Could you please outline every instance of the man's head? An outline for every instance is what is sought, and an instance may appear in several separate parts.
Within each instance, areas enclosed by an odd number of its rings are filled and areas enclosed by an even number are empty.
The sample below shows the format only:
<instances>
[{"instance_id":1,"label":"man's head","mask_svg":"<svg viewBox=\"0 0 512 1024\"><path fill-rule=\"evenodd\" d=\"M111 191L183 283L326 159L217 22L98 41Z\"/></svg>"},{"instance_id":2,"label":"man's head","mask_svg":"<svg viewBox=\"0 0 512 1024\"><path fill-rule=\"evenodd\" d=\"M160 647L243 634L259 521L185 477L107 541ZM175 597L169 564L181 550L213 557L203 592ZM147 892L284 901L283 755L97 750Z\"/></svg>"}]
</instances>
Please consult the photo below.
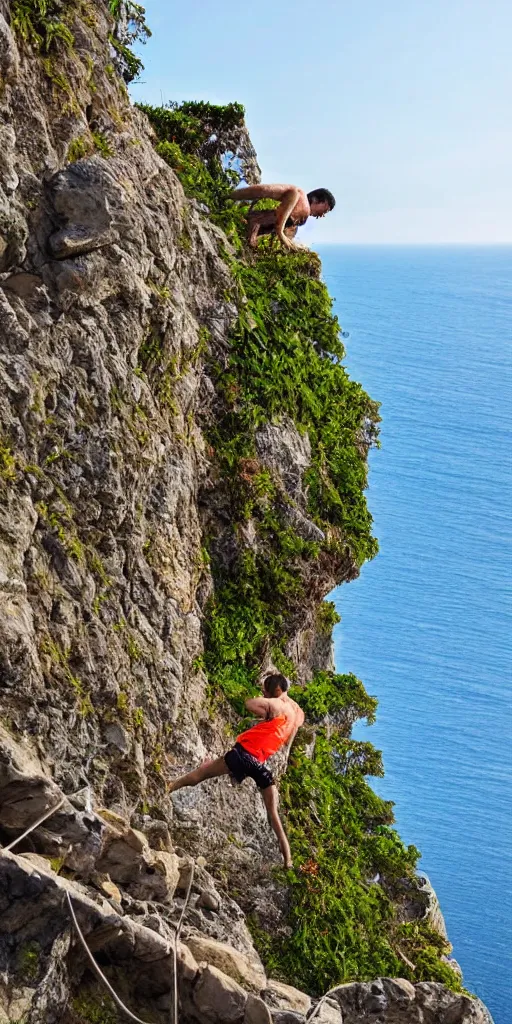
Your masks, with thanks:
<instances>
[{"instance_id":1,"label":"man's head","mask_svg":"<svg viewBox=\"0 0 512 1024\"><path fill-rule=\"evenodd\" d=\"M307 195L310 207L311 216L318 218L323 216L334 208L335 204L335 199L332 193L328 189L320 188L314 190Z\"/></svg>"},{"instance_id":2,"label":"man's head","mask_svg":"<svg viewBox=\"0 0 512 1024\"><path fill-rule=\"evenodd\" d=\"M264 680L263 687L264 696L268 698L274 698L279 697L288 690L288 680L281 673L276 673L267 676Z\"/></svg>"}]
</instances>

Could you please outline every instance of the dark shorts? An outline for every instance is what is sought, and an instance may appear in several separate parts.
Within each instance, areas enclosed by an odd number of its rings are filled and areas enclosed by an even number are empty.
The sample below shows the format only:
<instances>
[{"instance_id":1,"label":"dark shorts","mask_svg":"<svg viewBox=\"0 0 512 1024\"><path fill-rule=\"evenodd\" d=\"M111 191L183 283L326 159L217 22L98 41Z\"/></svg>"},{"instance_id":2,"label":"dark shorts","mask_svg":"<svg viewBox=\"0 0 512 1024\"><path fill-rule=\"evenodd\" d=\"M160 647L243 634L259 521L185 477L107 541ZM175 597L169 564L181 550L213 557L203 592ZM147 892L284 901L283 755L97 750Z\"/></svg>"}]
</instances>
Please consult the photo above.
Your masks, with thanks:
<instances>
[{"instance_id":1,"label":"dark shorts","mask_svg":"<svg viewBox=\"0 0 512 1024\"><path fill-rule=\"evenodd\" d=\"M258 788L263 790L273 785L274 781L272 774L269 769L265 767L265 763L259 761L249 753L237 742L234 747L225 754L224 759L231 775L235 778L236 782L240 783L247 777L251 778L255 781Z\"/></svg>"}]
</instances>

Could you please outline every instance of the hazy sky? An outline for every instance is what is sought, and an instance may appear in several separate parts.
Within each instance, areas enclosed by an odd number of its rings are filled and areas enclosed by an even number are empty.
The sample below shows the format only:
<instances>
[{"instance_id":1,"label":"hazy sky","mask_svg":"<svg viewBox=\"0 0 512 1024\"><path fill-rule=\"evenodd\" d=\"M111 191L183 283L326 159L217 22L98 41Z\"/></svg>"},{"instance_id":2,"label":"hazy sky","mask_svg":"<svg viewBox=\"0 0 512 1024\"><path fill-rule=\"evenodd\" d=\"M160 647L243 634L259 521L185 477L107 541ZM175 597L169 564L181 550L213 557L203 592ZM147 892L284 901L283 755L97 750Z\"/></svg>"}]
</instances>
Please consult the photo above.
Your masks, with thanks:
<instances>
[{"instance_id":1,"label":"hazy sky","mask_svg":"<svg viewBox=\"0 0 512 1024\"><path fill-rule=\"evenodd\" d=\"M265 181L296 183L307 190L325 185L337 196L336 210L304 230L313 242L512 242L512 57L512 3L508 0L325 0L317 5L300 0L262 0L249 6L229 0L148 0L145 11L154 35L142 52L146 66L141 82L131 88L134 99L159 104L162 100L205 99L220 103L242 101Z\"/></svg>"}]
</instances>

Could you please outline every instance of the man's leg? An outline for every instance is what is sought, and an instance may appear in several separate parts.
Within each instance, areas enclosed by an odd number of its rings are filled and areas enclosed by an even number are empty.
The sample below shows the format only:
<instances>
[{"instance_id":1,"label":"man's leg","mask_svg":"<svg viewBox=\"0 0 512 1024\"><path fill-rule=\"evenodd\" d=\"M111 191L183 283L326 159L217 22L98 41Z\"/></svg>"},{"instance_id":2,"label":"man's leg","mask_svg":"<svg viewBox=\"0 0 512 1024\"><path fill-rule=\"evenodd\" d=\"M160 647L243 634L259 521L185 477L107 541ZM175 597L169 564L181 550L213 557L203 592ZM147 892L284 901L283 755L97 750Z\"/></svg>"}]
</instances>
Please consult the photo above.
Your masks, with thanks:
<instances>
[{"instance_id":1,"label":"man's leg","mask_svg":"<svg viewBox=\"0 0 512 1024\"><path fill-rule=\"evenodd\" d=\"M269 228L275 229L276 218L276 214L275 210L263 210L250 213L247 218L247 232L249 245L254 248L257 244L258 236L261 228L267 228L267 234Z\"/></svg>"},{"instance_id":2,"label":"man's leg","mask_svg":"<svg viewBox=\"0 0 512 1024\"><path fill-rule=\"evenodd\" d=\"M268 820L278 839L280 849L283 859L285 868L289 869L293 867L290 848L278 811L278 807L279 799L277 787L273 785L261 790L262 797L267 811Z\"/></svg>"},{"instance_id":3,"label":"man's leg","mask_svg":"<svg viewBox=\"0 0 512 1024\"><path fill-rule=\"evenodd\" d=\"M229 773L229 772L223 756L213 761L204 762L199 767L170 783L168 787L168 792L174 792L184 787L191 786L195 786L206 779L220 776Z\"/></svg>"}]
</instances>

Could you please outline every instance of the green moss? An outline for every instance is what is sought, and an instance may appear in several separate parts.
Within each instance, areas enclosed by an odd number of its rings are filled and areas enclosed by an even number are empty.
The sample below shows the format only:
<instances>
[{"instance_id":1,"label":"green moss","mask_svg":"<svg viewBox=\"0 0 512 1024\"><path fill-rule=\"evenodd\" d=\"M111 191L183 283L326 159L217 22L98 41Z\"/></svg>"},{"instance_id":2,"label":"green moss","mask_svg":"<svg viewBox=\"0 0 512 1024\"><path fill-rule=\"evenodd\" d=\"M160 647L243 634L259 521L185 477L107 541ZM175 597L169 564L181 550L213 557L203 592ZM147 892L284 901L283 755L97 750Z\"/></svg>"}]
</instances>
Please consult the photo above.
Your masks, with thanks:
<instances>
[{"instance_id":1,"label":"green moss","mask_svg":"<svg viewBox=\"0 0 512 1024\"><path fill-rule=\"evenodd\" d=\"M67 554L77 562L83 562L85 558L85 547L78 536L73 519L72 506L64 499L64 503L57 509L51 508L44 502L37 503L36 508L42 522L55 533Z\"/></svg>"},{"instance_id":2,"label":"green moss","mask_svg":"<svg viewBox=\"0 0 512 1024\"><path fill-rule=\"evenodd\" d=\"M187 253L191 251L192 244L190 236L186 231L182 231L180 235L177 238L176 243L178 248L183 252Z\"/></svg>"},{"instance_id":3,"label":"green moss","mask_svg":"<svg viewBox=\"0 0 512 1024\"><path fill-rule=\"evenodd\" d=\"M90 136L86 134L84 134L74 139L73 139L69 145L66 160L69 162L74 162L89 155L93 148Z\"/></svg>"},{"instance_id":4,"label":"green moss","mask_svg":"<svg viewBox=\"0 0 512 1024\"><path fill-rule=\"evenodd\" d=\"M16 462L9 445L0 438L0 479L9 482L16 480Z\"/></svg>"},{"instance_id":5,"label":"green moss","mask_svg":"<svg viewBox=\"0 0 512 1024\"><path fill-rule=\"evenodd\" d=\"M132 721L134 728L142 728L144 724L145 717L144 716L144 710L140 707L135 707L132 713Z\"/></svg>"},{"instance_id":6,"label":"green moss","mask_svg":"<svg viewBox=\"0 0 512 1024\"><path fill-rule=\"evenodd\" d=\"M73 1011L81 1018L80 1024L114 1024L118 1024L119 1020L119 1015L114 1003L110 997L99 993L86 992L81 994L73 999L72 1004Z\"/></svg>"},{"instance_id":7,"label":"green moss","mask_svg":"<svg viewBox=\"0 0 512 1024\"><path fill-rule=\"evenodd\" d=\"M168 301L171 297L171 292L168 286L160 285L152 280L148 280L148 286L154 293L158 298L160 302L164 303Z\"/></svg>"},{"instance_id":8,"label":"green moss","mask_svg":"<svg viewBox=\"0 0 512 1024\"><path fill-rule=\"evenodd\" d=\"M144 651L140 646L137 638L133 631L131 631L125 619L121 618L118 622L114 623L112 627L114 631L120 634L123 638L126 649L131 661L136 661L141 659L144 655Z\"/></svg>"},{"instance_id":9,"label":"green moss","mask_svg":"<svg viewBox=\"0 0 512 1024\"><path fill-rule=\"evenodd\" d=\"M96 150L106 159L107 159L113 156L113 150L104 134L98 131L90 133Z\"/></svg>"},{"instance_id":10,"label":"green moss","mask_svg":"<svg viewBox=\"0 0 512 1024\"><path fill-rule=\"evenodd\" d=\"M95 711L90 696L85 690L82 682L71 670L69 663L71 651L62 647L48 634L42 637L39 645L41 654L45 655L50 660L53 674L56 669L60 669L60 674L65 681L73 689L77 702L80 715L86 717Z\"/></svg>"},{"instance_id":11,"label":"green moss","mask_svg":"<svg viewBox=\"0 0 512 1024\"><path fill-rule=\"evenodd\" d=\"M17 966L19 971L24 979L29 982L33 982L37 978L39 971L39 967L41 955L41 949L38 943L34 941L25 945L19 950Z\"/></svg>"},{"instance_id":12,"label":"green moss","mask_svg":"<svg viewBox=\"0 0 512 1024\"><path fill-rule=\"evenodd\" d=\"M125 713L129 707L129 699L127 694L125 691L121 690L117 696L116 704L118 709L121 713Z\"/></svg>"}]
</instances>

